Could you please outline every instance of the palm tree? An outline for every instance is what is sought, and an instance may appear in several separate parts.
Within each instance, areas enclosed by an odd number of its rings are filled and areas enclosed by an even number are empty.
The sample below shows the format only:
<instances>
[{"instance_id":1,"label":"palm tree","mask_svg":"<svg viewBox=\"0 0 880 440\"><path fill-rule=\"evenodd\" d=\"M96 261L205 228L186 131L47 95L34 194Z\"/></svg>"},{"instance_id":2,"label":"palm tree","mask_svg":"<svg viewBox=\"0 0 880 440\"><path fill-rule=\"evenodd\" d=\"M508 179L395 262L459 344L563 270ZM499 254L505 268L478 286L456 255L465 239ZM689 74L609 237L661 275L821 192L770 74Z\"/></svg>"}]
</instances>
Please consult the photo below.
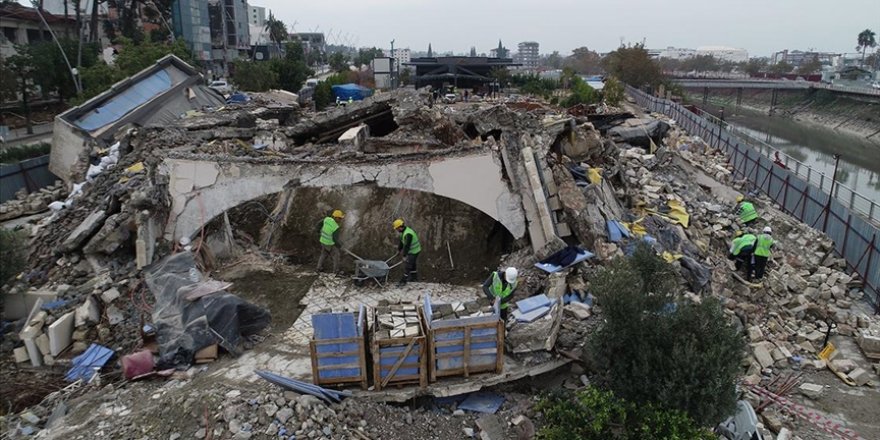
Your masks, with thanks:
<instances>
[{"instance_id":1,"label":"palm tree","mask_svg":"<svg viewBox=\"0 0 880 440\"><path fill-rule=\"evenodd\" d=\"M280 20L275 18L272 12L270 12L265 24L265 29L268 33L270 39L273 43L278 44L287 39L288 35L285 24Z\"/></svg>"},{"instance_id":2,"label":"palm tree","mask_svg":"<svg viewBox=\"0 0 880 440\"><path fill-rule=\"evenodd\" d=\"M862 51L862 59L861 63L863 68L864 66L865 53L868 47L874 48L877 44L875 38L876 33L869 29L866 29L858 34L858 44L857 49Z\"/></svg>"}]
</instances>

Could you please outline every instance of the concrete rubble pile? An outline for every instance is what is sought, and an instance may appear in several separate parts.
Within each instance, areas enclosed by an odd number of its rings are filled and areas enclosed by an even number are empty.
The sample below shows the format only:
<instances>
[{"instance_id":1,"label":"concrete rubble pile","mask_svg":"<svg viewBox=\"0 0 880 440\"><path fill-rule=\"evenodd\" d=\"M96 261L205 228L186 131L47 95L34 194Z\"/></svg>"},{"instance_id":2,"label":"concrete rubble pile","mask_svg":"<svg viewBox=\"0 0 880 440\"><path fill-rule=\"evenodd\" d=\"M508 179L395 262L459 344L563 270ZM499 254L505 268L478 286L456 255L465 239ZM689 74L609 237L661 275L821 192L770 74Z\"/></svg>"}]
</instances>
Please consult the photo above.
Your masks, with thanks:
<instances>
[{"instance_id":1,"label":"concrete rubble pile","mask_svg":"<svg viewBox=\"0 0 880 440\"><path fill-rule=\"evenodd\" d=\"M589 279L601 264L628 253L635 242L646 241L682 272L684 296L696 302L710 295L721 299L729 316L749 339L751 353L744 367L746 384L759 384L788 369L826 366L813 358L823 347L828 323L835 322L838 335L856 338L864 351L880 354L880 323L858 307L862 284L833 253L833 242L781 212L762 196L750 197L778 240L763 290L736 281L725 251L738 226L732 202L744 183L734 180L725 157L665 117L634 118L604 112L601 120L591 113L560 114L530 103L429 106L425 92L387 93L311 116L287 104L289 96L271 94L209 113L194 112L171 126L132 129L117 136L117 156L97 173L82 172L83 181L56 212L27 227L31 233L30 268L6 288L6 317L19 320L21 332L2 346L18 362L39 365L65 364L95 341L123 355L143 343L141 321L150 317L154 301L140 271L175 251L191 250L204 273L217 261L213 239L202 230L176 241L166 227L181 214L180 201L169 195L169 173L169 160L212 161L232 166L250 163L282 168L325 163L382 165L395 160L417 160L440 155L460 156L479 149L494 153L514 203L524 211L528 239L518 239L515 250L501 259L502 266L520 267L517 300L543 293L548 301L536 316L525 320L514 305L507 326L505 351L528 366L561 359L581 359L590 334L601 324L601 306L589 292ZM125 398L134 396L163 403L165 413L177 407L198 414L196 438L249 438L260 435L288 438L379 438L400 426L430 427L424 435L474 436L495 423L443 404L433 412L352 400L330 407L308 396L291 393L210 389L200 396L177 392L200 371L192 367L157 389L138 383L115 390L112 384L100 390L104 402L90 421L102 416L127 417L132 412ZM418 337L422 331L417 305L382 301L376 309L379 338ZM426 318L435 321L487 316L496 313L487 298L438 304ZM596 260L545 272L534 265L573 244L595 254ZM40 406L14 419L21 427L52 426L51 407L61 403L50 398ZM97 429L120 438L139 438L138 428L101 419ZM248 252L268 253L268 246L244 240L226 221L227 239ZM837 358L838 369L863 383L877 377ZM282 197L264 229L284 227L275 221L289 209ZM45 205L65 197L60 186L36 197ZM530 410L506 405L499 414L532 416ZM612 237L610 225L623 225L630 231L626 239ZM90 156L96 162L110 153L95 145ZM499 424L509 433L532 425L527 418L523 425ZM196 175L187 184L198 190Z\"/></svg>"},{"instance_id":2,"label":"concrete rubble pile","mask_svg":"<svg viewBox=\"0 0 880 440\"><path fill-rule=\"evenodd\" d=\"M41 213L48 209L50 204L65 197L67 194L62 181L57 181L51 185L30 193L24 188L21 189L15 194L17 198L9 200L0 204L0 221L5 221L18 218L23 216Z\"/></svg>"}]
</instances>

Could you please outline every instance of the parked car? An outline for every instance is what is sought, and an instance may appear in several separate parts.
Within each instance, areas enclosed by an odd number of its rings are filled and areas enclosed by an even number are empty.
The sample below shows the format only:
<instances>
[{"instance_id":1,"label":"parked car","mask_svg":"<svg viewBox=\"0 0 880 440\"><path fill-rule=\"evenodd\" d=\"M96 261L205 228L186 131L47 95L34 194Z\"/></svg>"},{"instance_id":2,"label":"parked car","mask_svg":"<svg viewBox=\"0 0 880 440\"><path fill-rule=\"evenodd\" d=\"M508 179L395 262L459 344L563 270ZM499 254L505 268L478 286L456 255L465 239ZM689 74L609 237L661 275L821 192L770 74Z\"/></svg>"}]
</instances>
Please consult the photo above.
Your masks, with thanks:
<instances>
[{"instance_id":1,"label":"parked car","mask_svg":"<svg viewBox=\"0 0 880 440\"><path fill-rule=\"evenodd\" d=\"M226 80L215 80L210 83L209 88L213 89L224 95L230 94L232 90L231 87Z\"/></svg>"},{"instance_id":2,"label":"parked car","mask_svg":"<svg viewBox=\"0 0 880 440\"><path fill-rule=\"evenodd\" d=\"M443 102L451 104L456 102L458 97L455 93L448 93L443 96Z\"/></svg>"},{"instance_id":3,"label":"parked car","mask_svg":"<svg viewBox=\"0 0 880 440\"><path fill-rule=\"evenodd\" d=\"M880 89L880 82L873 82L871 85L872 88L876 89Z\"/></svg>"}]
</instances>

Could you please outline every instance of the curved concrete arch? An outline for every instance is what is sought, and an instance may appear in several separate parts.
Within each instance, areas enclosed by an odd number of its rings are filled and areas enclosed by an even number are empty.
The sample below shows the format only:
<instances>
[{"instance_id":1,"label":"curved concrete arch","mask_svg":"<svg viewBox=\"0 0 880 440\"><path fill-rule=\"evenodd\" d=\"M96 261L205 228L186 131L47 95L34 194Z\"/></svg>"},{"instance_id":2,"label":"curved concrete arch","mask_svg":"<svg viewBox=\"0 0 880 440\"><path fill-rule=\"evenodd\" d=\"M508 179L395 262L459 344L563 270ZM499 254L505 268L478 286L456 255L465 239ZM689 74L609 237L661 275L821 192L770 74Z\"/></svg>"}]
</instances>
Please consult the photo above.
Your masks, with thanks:
<instances>
[{"instance_id":1,"label":"curved concrete arch","mask_svg":"<svg viewBox=\"0 0 880 440\"><path fill-rule=\"evenodd\" d=\"M436 158L428 161L387 162L380 165L366 164L311 163L307 164L231 162L224 162L165 158L163 170L169 177L168 191L172 201L172 208L165 232L166 238L176 240L184 236L191 237L210 220L225 211L248 201L282 191L289 183L303 187L336 187L372 183L384 188L405 189L427 192L459 201L477 209L499 222L516 238L522 238L526 232L526 221L520 196L512 191L502 177L500 160L489 152L475 155Z\"/></svg>"}]
</instances>

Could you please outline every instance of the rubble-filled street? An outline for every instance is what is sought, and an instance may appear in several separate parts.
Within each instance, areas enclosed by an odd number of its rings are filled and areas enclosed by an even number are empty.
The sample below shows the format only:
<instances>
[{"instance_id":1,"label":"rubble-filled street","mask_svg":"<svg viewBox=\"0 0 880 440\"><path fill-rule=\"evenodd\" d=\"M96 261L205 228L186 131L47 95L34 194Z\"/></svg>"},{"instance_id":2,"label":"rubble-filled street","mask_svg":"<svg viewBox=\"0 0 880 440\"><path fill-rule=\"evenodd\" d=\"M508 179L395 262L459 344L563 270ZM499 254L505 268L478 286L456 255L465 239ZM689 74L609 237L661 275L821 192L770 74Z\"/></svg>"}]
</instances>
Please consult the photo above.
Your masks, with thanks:
<instances>
[{"instance_id":1,"label":"rubble-filled street","mask_svg":"<svg viewBox=\"0 0 880 440\"><path fill-rule=\"evenodd\" d=\"M633 103L566 110L542 102L512 99L436 104L428 92L402 89L317 113L269 94L255 94L250 102L191 112L169 124L119 128L111 143L92 142L71 168L70 181L0 206L0 218L28 238L26 269L3 287L3 336L0 352L3 438L78 439L301 439L534 438L545 420L536 404L544 391L582 388L595 382L588 339L604 322L602 304L591 284L595 273L645 242L680 274L682 296L693 303L718 298L726 316L747 343L737 390L756 412L763 439L880 438L880 323L861 280L834 251L832 240L788 215L731 174L728 158L666 116L646 113ZM776 243L763 281L747 280L728 257L739 226L738 196L745 196L761 214L748 231L757 234L769 227Z\"/></svg>"}]
</instances>

